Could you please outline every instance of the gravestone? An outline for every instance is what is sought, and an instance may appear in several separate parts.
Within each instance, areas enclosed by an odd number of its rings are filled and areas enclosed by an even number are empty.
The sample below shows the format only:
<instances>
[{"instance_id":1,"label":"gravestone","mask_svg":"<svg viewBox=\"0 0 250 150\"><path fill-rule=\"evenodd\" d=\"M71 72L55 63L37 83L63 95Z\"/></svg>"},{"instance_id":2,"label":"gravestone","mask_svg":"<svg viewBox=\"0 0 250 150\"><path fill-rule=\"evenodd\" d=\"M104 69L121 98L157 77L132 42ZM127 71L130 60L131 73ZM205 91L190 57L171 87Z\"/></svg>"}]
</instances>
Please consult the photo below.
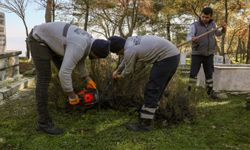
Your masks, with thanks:
<instances>
[{"instance_id":1,"label":"gravestone","mask_svg":"<svg viewBox=\"0 0 250 150\"><path fill-rule=\"evenodd\" d=\"M226 54L225 57L225 64L223 64L223 56L218 55L214 55L214 73L217 73L218 70L216 66L221 65L230 64L231 62L228 56ZM197 85L199 86L206 87L206 82L205 75L203 67L203 65L201 65L201 67L197 76ZM218 78L218 76L215 77ZM214 75L213 78L214 80ZM215 85L214 87L216 88ZM215 83L215 80L214 81Z\"/></svg>"},{"instance_id":2,"label":"gravestone","mask_svg":"<svg viewBox=\"0 0 250 150\"><path fill-rule=\"evenodd\" d=\"M0 13L0 53L3 53L5 51L6 45L6 40L5 25L5 14L1 12Z\"/></svg>"},{"instance_id":3,"label":"gravestone","mask_svg":"<svg viewBox=\"0 0 250 150\"><path fill-rule=\"evenodd\" d=\"M223 64L221 65L217 65L213 68L215 68L213 77L214 83L214 90L217 91L229 91L234 92L232 91L243 92L250 92L250 65L248 64Z\"/></svg>"},{"instance_id":4,"label":"gravestone","mask_svg":"<svg viewBox=\"0 0 250 150\"><path fill-rule=\"evenodd\" d=\"M224 64L223 63L223 56L218 55L214 55L214 65Z\"/></svg>"},{"instance_id":5,"label":"gravestone","mask_svg":"<svg viewBox=\"0 0 250 150\"><path fill-rule=\"evenodd\" d=\"M6 40L5 23L5 14L1 12L0 13L0 83L1 83L11 78L13 78L19 75L19 59L18 55L22 54L21 53L21 51L6 51Z\"/></svg>"},{"instance_id":6,"label":"gravestone","mask_svg":"<svg viewBox=\"0 0 250 150\"><path fill-rule=\"evenodd\" d=\"M181 53L180 56L180 64L181 66L185 66L186 64L186 58L187 54L185 53Z\"/></svg>"},{"instance_id":7,"label":"gravestone","mask_svg":"<svg viewBox=\"0 0 250 150\"><path fill-rule=\"evenodd\" d=\"M22 54L21 53L21 51L8 51L4 52L1 52L0 55L0 83L7 80L11 78L14 78L18 76L19 74L19 59L18 55Z\"/></svg>"},{"instance_id":8,"label":"gravestone","mask_svg":"<svg viewBox=\"0 0 250 150\"><path fill-rule=\"evenodd\" d=\"M239 92L250 92L250 65L248 64L223 64L216 62L214 64L213 83L213 89L216 91ZM197 85L200 86L204 87L206 86L205 81L205 77L203 68L202 66L198 74ZM226 59L226 62L229 63L231 61Z\"/></svg>"},{"instance_id":9,"label":"gravestone","mask_svg":"<svg viewBox=\"0 0 250 150\"><path fill-rule=\"evenodd\" d=\"M12 51L6 50L6 42L5 17L4 13L0 12L0 101L6 99L11 96L15 94L18 90L26 87L29 86L34 79L30 79L24 78L20 75L19 70L19 56L21 53L21 51Z\"/></svg>"}]
</instances>

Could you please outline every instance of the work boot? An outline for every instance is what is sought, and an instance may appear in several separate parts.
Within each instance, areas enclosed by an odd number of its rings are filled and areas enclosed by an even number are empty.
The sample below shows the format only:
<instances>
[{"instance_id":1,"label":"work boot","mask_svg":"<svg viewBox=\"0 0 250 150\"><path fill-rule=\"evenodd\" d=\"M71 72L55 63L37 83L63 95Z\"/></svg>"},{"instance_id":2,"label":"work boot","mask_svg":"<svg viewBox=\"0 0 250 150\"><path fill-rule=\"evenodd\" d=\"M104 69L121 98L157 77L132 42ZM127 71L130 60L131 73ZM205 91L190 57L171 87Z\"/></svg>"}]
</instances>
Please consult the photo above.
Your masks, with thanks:
<instances>
[{"instance_id":1,"label":"work boot","mask_svg":"<svg viewBox=\"0 0 250 150\"><path fill-rule=\"evenodd\" d=\"M51 122L53 121L49 121L45 123L38 123L37 130L38 131L42 131L48 134L54 135L58 135L63 134L63 130L54 126L55 125Z\"/></svg>"},{"instance_id":2,"label":"work boot","mask_svg":"<svg viewBox=\"0 0 250 150\"><path fill-rule=\"evenodd\" d=\"M211 90L208 94L210 98L214 99L218 99L219 98L215 92L213 91L215 90Z\"/></svg>"},{"instance_id":3,"label":"work boot","mask_svg":"<svg viewBox=\"0 0 250 150\"><path fill-rule=\"evenodd\" d=\"M145 131L149 131L153 130L154 126L154 120L150 119L142 119L142 118L136 123L130 123L126 125L126 127L128 130L135 131L140 131L144 132Z\"/></svg>"},{"instance_id":4,"label":"work boot","mask_svg":"<svg viewBox=\"0 0 250 150\"><path fill-rule=\"evenodd\" d=\"M214 99L218 99L218 97L216 93L215 92L212 87L208 87L207 89L207 93L210 98Z\"/></svg>"}]
</instances>

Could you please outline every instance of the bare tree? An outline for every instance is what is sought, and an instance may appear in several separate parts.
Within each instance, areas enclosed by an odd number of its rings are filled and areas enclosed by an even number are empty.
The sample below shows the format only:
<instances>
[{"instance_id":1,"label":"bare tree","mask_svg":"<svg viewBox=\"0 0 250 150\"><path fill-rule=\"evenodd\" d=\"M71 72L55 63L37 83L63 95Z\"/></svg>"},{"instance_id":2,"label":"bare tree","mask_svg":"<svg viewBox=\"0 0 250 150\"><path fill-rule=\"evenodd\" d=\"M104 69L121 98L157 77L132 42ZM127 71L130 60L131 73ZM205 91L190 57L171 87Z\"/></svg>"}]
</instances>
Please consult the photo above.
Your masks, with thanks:
<instances>
[{"instance_id":1,"label":"bare tree","mask_svg":"<svg viewBox=\"0 0 250 150\"><path fill-rule=\"evenodd\" d=\"M45 13L45 20L46 22L50 22L54 21L54 17L55 19L54 15L51 14L54 14L54 8L53 10L54 0L47 0L47 3ZM52 19L53 17L53 21Z\"/></svg>"},{"instance_id":2,"label":"bare tree","mask_svg":"<svg viewBox=\"0 0 250 150\"><path fill-rule=\"evenodd\" d=\"M248 37L247 50L247 58L246 63L249 64L250 64L250 24L249 22L248 29Z\"/></svg>"},{"instance_id":3,"label":"bare tree","mask_svg":"<svg viewBox=\"0 0 250 150\"><path fill-rule=\"evenodd\" d=\"M95 3L95 2L88 0L73 0L73 3L74 11L73 15L78 18L79 22L81 21L81 18L84 18L84 30L87 31L88 27L89 19L89 15L91 7L93 7L93 6ZM91 4L92 2L92 5Z\"/></svg>"},{"instance_id":4,"label":"bare tree","mask_svg":"<svg viewBox=\"0 0 250 150\"><path fill-rule=\"evenodd\" d=\"M221 47L221 49L223 57L223 63L225 63L225 39L226 35L224 33L222 36ZM224 0L225 14L225 21L227 24L228 20L228 0Z\"/></svg>"},{"instance_id":5,"label":"bare tree","mask_svg":"<svg viewBox=\"0 0 250 150\"><path fill-rule=\"evenodd\" d=\"M27 5L29 1L30 0L1 0L0 3L0 8L4 11L12 13L14 13L19 17L20 17L25 27L26 35L27 37L28 35L28 31L29 33L28 29L25 19L25 12ZM30 52L28 48L28 46L26 46L27 51L26 56L28 58L30 58Z\"/></svg>"},{"instance_id":6,"label":"bare tree","mask_svg":"<svg viewBox=\"0 0 250 150\"><path fill-rule=\"evenodd\" d=\"M100 26L105 32L105 36L114 34L115 33L115 29L122 37L127 37L132 35L135 30L139 28L142 24L144 22L148 19L152 12L151 7L152 7L150 1L142 0L116 0L118 1L113 2L108 5L106 5L106 9L103 7L97 7L96 13L95 11L96 17L93 19L99 19L93 22L96 25Z\"/></svg>"},{"instance_id":7,"label":"bare tree","mask_svg":"<svg viewBox=\"0 0 250 150\"><path fill-rule=\"evenodd\" d=\"M60 10L64 8L69 9L67 5L69 4L65 1L67 0L35 0L36 3L42 7L42 9L45 9L45 21L48 22L54 22L56 17L56 10Z\"/></svg>"}]
</instances>

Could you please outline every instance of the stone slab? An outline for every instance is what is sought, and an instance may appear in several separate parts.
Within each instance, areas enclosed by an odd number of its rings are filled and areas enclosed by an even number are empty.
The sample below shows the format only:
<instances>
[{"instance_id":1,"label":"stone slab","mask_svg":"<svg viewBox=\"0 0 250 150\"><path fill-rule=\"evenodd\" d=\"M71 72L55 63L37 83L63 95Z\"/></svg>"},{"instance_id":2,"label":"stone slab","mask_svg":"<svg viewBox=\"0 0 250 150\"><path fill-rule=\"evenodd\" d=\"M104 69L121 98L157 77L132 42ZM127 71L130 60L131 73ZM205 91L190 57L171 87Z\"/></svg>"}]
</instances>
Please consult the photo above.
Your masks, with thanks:
<instances>
[{"instance_id":1,"label":"stone slab","mask_svg":"<svg viewBox=\"0 0 250 150\"><path fill-rule=\"evenodd\" d=\"M249 91L250 93L250 65L218 65L220 66L215 66L214 77L214 90L219 91L223 90L228 91Z\"/></svg>"},{"instance_id":2,"label":"stone slab","mask_svg":"<svg viewBox=\"0 0 250 150\"><path fill-rule=\"evenodd\" d=\"M4 58L13 56L17 56L21 54L23 52L19 51L15 51L7 50L9 51L1 52L0 53L0 58Z\"/></svg>"},{"instance_id":3,"label":"stone slab","mask_svg":"<svg viewBox=\"0 0 250 150\"><path fill-rule=\"evenodd\" d=\"M18 65L19 63L19 57L17 56L10 56L12 57L1 58L0 61L0 70L10 67L15 66L13 65Z\"/></svg>"},{"instance_id":4,"label":"stone slab","mask_svg":"<svg viewBox=\"0 0 250 150\"><path fill-rule=\"evenodd\" d=\"M19 65L15 65L17 66L13 66L5 69L4 70L0 70L0 81L3 81L10 78L14 78L15 76L19 75Z\"/></svg>"},{"instance_id":5,"label":"stone slab","mask_svg":"<svg viewBox=\"0 0 250 150\"><path fill-rule=\"evenodd\" d=\"M235 65L233 64L225 64L223 65L215 65L214 67L213 82L213 86L215 91L226 91L231 92L235 91L244 92L250 92L250 65L248 64ZM201 67L201 68L198 75L197 85L205 87L205 77L203 69L203 67Z\"/></svg>"},{"instance_id":6,"label":"stone slab","mask_svg":"<svg viewBox=\"0 0 250 150\"><path fill-rule=\"evenodd\" d=\"M34 85L35 83L35 78L33 77L29 77L31 78L24 78L18 81L12 83L7 86L1 88L0 91L0 97L2 94L3 99L7 99L9 97L13 95L19 90L26 88L27 88Z\"/></svg>"}]
</instances>

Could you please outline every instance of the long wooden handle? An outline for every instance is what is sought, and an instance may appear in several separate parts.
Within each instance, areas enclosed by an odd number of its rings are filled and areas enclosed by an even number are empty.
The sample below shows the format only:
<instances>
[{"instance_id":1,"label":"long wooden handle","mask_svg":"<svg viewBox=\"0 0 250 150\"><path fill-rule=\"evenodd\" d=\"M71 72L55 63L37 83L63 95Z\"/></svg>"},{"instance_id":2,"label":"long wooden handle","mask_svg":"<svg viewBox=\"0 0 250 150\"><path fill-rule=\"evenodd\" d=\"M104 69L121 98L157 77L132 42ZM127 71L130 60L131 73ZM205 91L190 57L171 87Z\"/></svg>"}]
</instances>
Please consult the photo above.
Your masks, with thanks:
<instances>
[{"instance_id":1,"label":"long wooden handle","mask_svg":"<svg viewBox=\"0 0 250 150\"><path fill-rule=\"evenodd\" d=\"M198 38L198 39L207 35L211 33L216 31L217 30L221 28L222 27L216 27L218 28L214 28L209 31L206 32L196 37ZM189 40L178 45L177 46L178 48L191 42L193 41L191 40L193 39Z\"/></svg>"}]
</instances>

